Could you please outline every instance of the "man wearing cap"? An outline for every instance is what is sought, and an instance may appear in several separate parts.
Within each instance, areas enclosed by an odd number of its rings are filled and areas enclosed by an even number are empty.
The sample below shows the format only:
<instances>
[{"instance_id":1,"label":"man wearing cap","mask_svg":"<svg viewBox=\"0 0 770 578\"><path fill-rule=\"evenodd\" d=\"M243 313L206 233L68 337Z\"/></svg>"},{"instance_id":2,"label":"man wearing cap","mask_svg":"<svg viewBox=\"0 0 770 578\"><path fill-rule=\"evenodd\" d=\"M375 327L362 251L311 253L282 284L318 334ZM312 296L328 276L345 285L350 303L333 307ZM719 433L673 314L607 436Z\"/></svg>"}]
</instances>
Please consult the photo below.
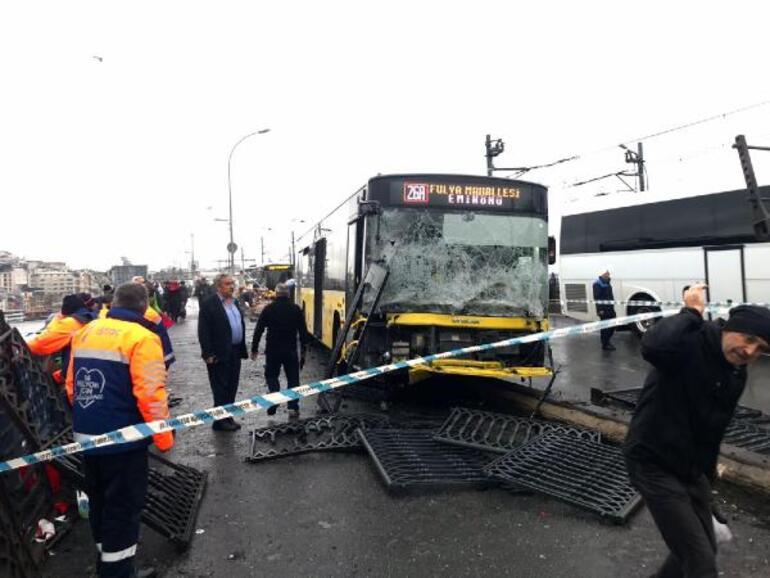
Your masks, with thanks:
<instances>
[{"instance_id":1,"label":"man wearing cap","mask_svg":"<svg viewBox=\"0 0 770 578\"><path fill-rule=\"evenodd\" d=\"M614 301L614 296L611 284L611 278L609 270L605 270L597 279L593 284L593 295L594 301ZM616 313L613 304L608 304L596 303L596 311L600 320L608 320L616 317ZM608 351L612 351L616 349L610 342L612 336L615 330L614 328L608 328L600 330L600 338L602 349Z\"/></svg>"},{"instance_id":2,"label":"man wearing cap","mask_svg":"<svg viewBox=\"0 0 770 578\"><path fill-rule=\"evenodd\" d=\"M733 309L727 321L703 321L705 284L697 284L685 290L684 307L679 314L658 322L642 338L642 355L654 367L648 375L630 426L624 449L630 479L642 495L670 552L656 576L717 577L716 544L712 516L710 481L714 479L721 441L746 384L748 365L770 351L770 309L742 305Z\"/></svg>"},{"instance_id":3,"label":"man wearing cap","mask_svg":"<svg viewBox=\"0 0 770 578\"><path fill-rule=\"evenodd\" d=\"M264 308L260 315L254 334L251 350L252 361L257 359L259 345L263 332L267 330L265 353L265 377L269 392L275 392L280 390L279 376L283 366L289 388L299 386L299 370L304 366L306 346L310 339L302 310L289 299L290 289L284 282L276 285L276 299ZM294 417L299 416L299 406L298 399L288 402L288 409ZM276 405L267 409L268 416L276 413ZM301 353L298 360L297 351L298 337L301 345Z\"/></svg>"}]
</instances>

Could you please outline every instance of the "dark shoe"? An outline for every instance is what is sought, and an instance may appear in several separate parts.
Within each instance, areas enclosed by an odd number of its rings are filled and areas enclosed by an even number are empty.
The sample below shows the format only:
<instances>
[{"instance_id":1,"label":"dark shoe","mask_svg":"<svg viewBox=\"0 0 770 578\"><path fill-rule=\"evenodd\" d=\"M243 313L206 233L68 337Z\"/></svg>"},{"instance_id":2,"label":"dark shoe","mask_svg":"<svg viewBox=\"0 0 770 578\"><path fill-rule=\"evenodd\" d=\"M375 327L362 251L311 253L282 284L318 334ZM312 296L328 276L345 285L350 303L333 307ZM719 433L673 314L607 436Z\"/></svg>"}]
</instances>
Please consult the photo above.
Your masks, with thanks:
<instances>
[{"instance_id":1,"label":"dark shoe","mask_svg":"<svg viewBox=\"0 0 770 578\"><path fill-rule=\"evenodd\" d=\"M225 419L218 422L216 422L212 427L214 430L219 431L233 432L241 429L241 425L235 422L230 419Z\"/></svg>"},{"instance_id":2,"label":"dark shoe","mask_svg":"<svg viewBox=\"0 0 770 578\"><path fill-rule=\"evenodd\" d=\"M607 344L603 346L602 345L602 349L606 351L614 351L617 349L611 344Z\"/></svg>"},{"instance_id":3,"label":"dark shoe","mask_svg":"<svg viewBox=\"0 0 770 578\"><path fill-rule=\"evenodd\" d=\"M277 406L273 406L267 409L267 415L272 416L276 414Z\"/></svg>"}]
</instances>

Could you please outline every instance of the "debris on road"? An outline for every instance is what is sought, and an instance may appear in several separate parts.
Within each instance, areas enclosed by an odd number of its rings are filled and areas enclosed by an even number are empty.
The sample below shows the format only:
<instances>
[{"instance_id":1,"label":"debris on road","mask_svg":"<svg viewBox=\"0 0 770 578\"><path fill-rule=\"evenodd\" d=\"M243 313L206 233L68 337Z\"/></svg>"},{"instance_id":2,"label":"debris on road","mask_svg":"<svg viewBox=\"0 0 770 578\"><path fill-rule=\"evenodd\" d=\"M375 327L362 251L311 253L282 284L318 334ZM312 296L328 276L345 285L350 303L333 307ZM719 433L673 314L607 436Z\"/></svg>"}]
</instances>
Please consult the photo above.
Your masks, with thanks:
<instances>
[{"instance_id":1,"label":"debris on road","mask_svg":"<svg viewBox=\"0 0 770 578\"><path fill-rule=\"evenodd\" d=\"M592 440L598 442L602 440L600 432L533 418L527 418L459 407L456 407L435 435L435 439L447 443L476 448L485 451L507 453L531 439L546 432L553 431Z\"/></svg>"},{"instance_id":2,"label":"debris on road","mask_svg":"<svg viewBox=\"0 0 770 578\"><path fill-rule=\"evenodd\" d=\"M369 414L347 415L332 414L250 431L251 445L247 461L254 462L315 451L365 448L388 489L481 487L498 486L513 493L540 492L588 509L614 521L624 523L639 504L642 498L630 484L620 448L602 442L600 432L549 421L459 407L455 407L442 422L417 416L395 425L386 416Z\"/></svg>"},{"instance_id":3,"label":"debris on road","mask_svg":"<svg viewBox=\"0 0 770 578\"><path fill-rule=\"evenodd\" d=\"M389 490L394 490L415 487L425 487L438 488L463 486L482 487L492 486L495 482L483 473L482 468L489 460L488 456L476 450L454 446L436 441L432 432L421 429L361 429L358 433L363 443Z\"/></svg>"},{"instance_id":4,"label":"debris on road","mask_svg":"<svg viewBox=\"0 0 770 578\"><path fill-rule=\"evenodd\" d=\"M523 486L598 513L603 517L619 523L625 523L641 502L641 496L631 484L625 466L623 454L619 447L554 432L548 432L531 440L527 443L494 461L485 467L485 471L493 477Z\"/></svg>"},{"instance_id":5,"label":"debris on road","mask_svg":"<svg viewBox=\"0 0 770 578\"><path fill-rule=\"evenodd\" d=\"M359 428L382 427L389 424L387 416L368 414L340 415L332 414L252 430L249 434L251 439L250 450L246 460L250 462L255 462L314 451L327 450L349 450L362 447L356 432Z\"/></svg>"}]
</instances>

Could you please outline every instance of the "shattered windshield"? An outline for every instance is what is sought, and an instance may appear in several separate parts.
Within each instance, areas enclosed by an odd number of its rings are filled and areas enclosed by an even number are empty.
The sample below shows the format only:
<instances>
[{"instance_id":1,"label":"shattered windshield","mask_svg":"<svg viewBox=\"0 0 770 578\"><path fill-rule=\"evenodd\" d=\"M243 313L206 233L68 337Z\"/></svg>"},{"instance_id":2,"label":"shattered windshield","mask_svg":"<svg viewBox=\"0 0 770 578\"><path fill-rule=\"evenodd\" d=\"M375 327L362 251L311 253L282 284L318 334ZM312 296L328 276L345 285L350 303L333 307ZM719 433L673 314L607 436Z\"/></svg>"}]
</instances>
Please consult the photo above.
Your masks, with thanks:
<instances>
[{"instance_id":1,"label":"shattered windshield","mask_svg":"<svg viewBox=\"0 0 770 578\"><path fill-rule=\"evenodd\" d=\"M385 258L391 273L380 299L380 308L385 312L426 311L456 314L496 316L518 315L543 316L547 306L547 223L541 218L529 216L492 214L476 212L444 212L428 209L408 209L392 208L383 210L378 226L370 227L375 260Z\"/></svg>"}]
</instances>

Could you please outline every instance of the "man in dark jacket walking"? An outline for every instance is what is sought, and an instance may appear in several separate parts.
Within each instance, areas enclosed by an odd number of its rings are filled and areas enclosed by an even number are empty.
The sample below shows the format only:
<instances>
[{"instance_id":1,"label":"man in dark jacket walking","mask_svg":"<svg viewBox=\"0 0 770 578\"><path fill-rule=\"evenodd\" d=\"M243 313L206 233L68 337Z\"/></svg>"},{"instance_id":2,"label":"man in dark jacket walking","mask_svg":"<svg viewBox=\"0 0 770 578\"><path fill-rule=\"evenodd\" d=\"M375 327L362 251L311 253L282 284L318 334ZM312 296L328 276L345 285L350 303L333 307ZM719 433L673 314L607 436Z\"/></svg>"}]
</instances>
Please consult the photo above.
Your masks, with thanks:
<instances>
[{"instance_id":1,"label":"man in dark jacket walking","mask_svg":"<svg viewBox=\"0 0 770 578\"><path fill-rule=\"evenodd\" d=\"M233 296L235 284L234 280L230 275L222 274L215 278L216 293L203 301L201 305L198 323L198 334L202 357L205 361L215 406L233 403L236 397L240 376L241 360L248 357L245 342L245 326L237 301ZM213 422L212 429L232 432L242 427L231 418Z\"/></svg>"},{"instance_id":2,"label":"man in dark jacket walking","mask_svg":"<svg viewBox=\"0 0 770 578\"><path fill-rule=\"evenodd\" d=\"M310 339L301 309L289 300L289 289L283 282L276 285L276 299L264 308L260 315L254 334L251 349L251 359L256 360L263 331L267 330L265 353L265 378L270 392L275 392L280 390L279 378L281 367L283 367L289 388L299 386L299 371L304 365L306 347ZM299 406L298 399L288 402L288 408L296 418L299 414ZM268 415L274 415L278 407L274 406L267 409ZM298 337L301 345L301 353L298 360L297 347Z\"/></svg>"},{"instance_id":3,"label":"man in dark jacket walking","mask_svg":"<svg viewBox=\"0 0 770 578\"><path fill-rule=\"evenodd\" d=\"M593 285L593 297L595 301L613 301L614 297L611 282L610 272L606 269L597 279ZM596 303L597 316L602 320L612 319L616 317L614 305L610 304L602 304ZM616 348L609 342L615 330L614 327L600 330L600 335L601 345L603 350L613 351Z\"/></svg>"},{"instance_id":4,"label":"man in dark jacket walking","mask_svg":"<svg viewBox=\"0 0 770 578\"><path fill-rule=\"evenodd\" d=\"M643 496L670 552L656 577L717 577L716 544L712 517L710 480L715 477L720 444L746 383L746 366L770 351L770 310L752 306L738 306L731 311L728 321L704 322L702 315L705 308L704 284L697 284L685 291L683 308L679 314L657 322L642 339L642 356L654 366L647 378L631 423L624 450L630 479Z\"/></svg>"}]
</instances>

